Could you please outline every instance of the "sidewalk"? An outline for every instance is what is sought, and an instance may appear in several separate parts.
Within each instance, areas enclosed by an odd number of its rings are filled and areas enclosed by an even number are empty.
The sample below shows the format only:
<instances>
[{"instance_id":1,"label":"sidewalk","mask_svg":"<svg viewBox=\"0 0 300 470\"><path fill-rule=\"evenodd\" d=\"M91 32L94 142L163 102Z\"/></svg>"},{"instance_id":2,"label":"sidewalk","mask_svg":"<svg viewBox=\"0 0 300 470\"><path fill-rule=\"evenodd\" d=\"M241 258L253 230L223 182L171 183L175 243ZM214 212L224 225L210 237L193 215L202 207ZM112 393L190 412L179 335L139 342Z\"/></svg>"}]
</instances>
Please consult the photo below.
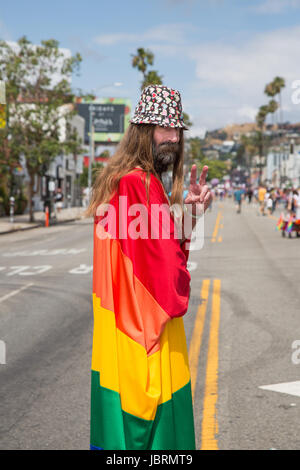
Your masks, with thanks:
<instances>
[{"instance_id":1,"label":"sidewalk","mask_svg":"<svg viewBox=\"0 0 300 470\"><path fill-rule=\"evenodd\" d=\"M32 229L38 227L45 226L45 213L42 211L34 212L35 223L29 223L29 214L18 215L14 216L14 221L12 224L10 221L10 217L0 217L0 235L21 230ZM85 209L82 207L63 208L60 213L57 214L57 218L51 218L49 225L55 225L60 223L72 221L82 219L84 218L83 213Z\"/></svg>"}]
</instances>

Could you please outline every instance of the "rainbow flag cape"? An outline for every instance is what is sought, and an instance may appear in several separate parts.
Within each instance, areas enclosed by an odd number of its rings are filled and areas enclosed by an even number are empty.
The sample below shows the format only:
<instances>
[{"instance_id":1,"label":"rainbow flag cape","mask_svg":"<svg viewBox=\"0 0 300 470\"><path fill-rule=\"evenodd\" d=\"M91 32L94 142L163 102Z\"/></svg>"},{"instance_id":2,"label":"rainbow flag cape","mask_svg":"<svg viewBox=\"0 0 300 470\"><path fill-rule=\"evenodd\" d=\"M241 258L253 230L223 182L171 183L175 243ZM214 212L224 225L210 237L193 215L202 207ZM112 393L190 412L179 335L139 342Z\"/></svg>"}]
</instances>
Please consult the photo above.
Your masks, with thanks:
<instances>
[{"instance_id":1,"label":"rainbow flag cape","mask_svg":"<svg viewBox=\"0 0 300 470\"><path fill-rule=\"evenodd\" d=\"M295 219L294 216L290 216L290 217L287 224L286 231L287 233L291 233L292 231L293 223Z\"/></svg>"},{"instance_id":2,"label":"rainbow flag cape","mask_svg":"<svg viewBox=\"0 0 300 470\"><path fill-rule=\"evenodd\" d=\"M281 212L280 217L276 225L277 226L277 230L281 230L285 223L283 214Z\"/></svg>"},{"instance_id":3,"label":"rainbow flag cape","mask_svg":"<svg viewBox=\"0 0 300 470\"><path fill-rule=\"evenodd\" d=\"M91 381L91 449L118 450L162 450L195 449L194 427L189 365L183 319L188 307L191 277L186 267L189 253L187 247L180 245L180 240L175 238L135 238L129 234L137 219L133 204L139 203L145 206L143 221L148 220L149 234L156 221L160 230L163 224L160 218L151 218L151 204L169 204L159 180L151 174L148 205L144 181L145 173L137 169L121 178L118 189L111 199L108 212L95 217L94 232L93 287L93 302L94 322ZM174 222L170 215L170 234L174 234Z\"/></svg>"}]
</instances>

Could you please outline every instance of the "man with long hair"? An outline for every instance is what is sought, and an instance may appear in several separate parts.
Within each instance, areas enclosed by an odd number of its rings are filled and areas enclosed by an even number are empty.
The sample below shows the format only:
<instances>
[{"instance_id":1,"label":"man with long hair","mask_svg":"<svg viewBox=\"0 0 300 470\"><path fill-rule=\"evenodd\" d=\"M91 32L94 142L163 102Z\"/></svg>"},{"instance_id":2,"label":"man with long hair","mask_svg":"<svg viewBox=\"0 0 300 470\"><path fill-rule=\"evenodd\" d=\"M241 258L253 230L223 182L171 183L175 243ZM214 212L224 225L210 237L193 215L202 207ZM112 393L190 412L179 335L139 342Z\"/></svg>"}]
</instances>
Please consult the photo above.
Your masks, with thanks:
<instances>
[{"instance_id":1,"label":"man with long hair","mask_svg":"<svg viewBox=\"0 0 300 470\"><path fill-rule=\"evenodd\" d=\"M208 167L204 167L198 184L196 178L196 165L192 166L189 190L183 204L183 169L184 125L179 91L159 85L151 85L144 89L130 124L114 155L105 168L100 170L95 181L87 214L94 217L93 303L94 317L91 399L91 449L118 450L138 450L195 449L194 425L189 368L183 317L188 308L191 275L187 269L188 243L197 219L210 204L211 194L205 183ZM162 174L171 167L173 171L173 187L169 200L162 182ZM189 232L184 230L186 220L191 222ZM185 207L184 216L175 210Z\"/></svg>"}]
</instances>

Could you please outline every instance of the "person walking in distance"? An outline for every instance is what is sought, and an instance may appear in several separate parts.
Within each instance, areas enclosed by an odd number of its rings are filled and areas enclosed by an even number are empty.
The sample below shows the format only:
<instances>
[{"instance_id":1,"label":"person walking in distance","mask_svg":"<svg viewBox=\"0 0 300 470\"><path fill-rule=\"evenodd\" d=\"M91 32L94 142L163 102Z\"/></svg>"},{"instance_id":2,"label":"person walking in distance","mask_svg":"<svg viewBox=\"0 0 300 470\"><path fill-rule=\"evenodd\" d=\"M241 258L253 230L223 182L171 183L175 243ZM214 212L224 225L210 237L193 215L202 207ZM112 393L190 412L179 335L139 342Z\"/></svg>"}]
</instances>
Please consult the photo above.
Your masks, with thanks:
<instances>
[{"instance_id":1,"label":"person walking in distance","mask_svg":"<svg viewBox=\"0 0 300 470\"><path fill-rule=\"evenodd\" d=\"M244 192L242 188L239 186L234 193L234 197L237 204L237 213L241 213L242 200Z\"/></svg>"},{"instance_id":2,"label":"person walking in distance","mask_svg":"<svg viewBox=\"0 0 300 470\"><path fill-rule=\"evenodd\" d=\"M64 196L61 188L57 188L57 190L55 196L55 211L56 213L60 213L63 207L63 204Z\"/></svg>"},{"instance_id":3,"label":"person walking in distance","mask_svg":"<svg viewBox=\"0 0 300 470\"><path fill-rule=\"evenodd\" d=\"M258 190L258 197L259 207L261 215L265 216L265 196L267 191L265 187L262 185L261 184Z\"/></svg>"},{"instance_id":4,"label":"person walking in distance","mask_svg":"<svg viewBox=\"0 0 300 470\"><path fill-rule=\"evenodd\" d=\"M191 276L187 268L191 231L212 200L206 181L208 166L203 168L198 182L196 164L191 167L189 192L183 200L183 167L184 125L180 92L162 85L150 85L144 89L129 126L119 146L105 168L98 171L86 215L94 217L93 299L94 321L91 393L91 449L121 449L140 450L195 449L195 440L189 366L183 318L188 309ZM172 168L173 183L170 201L162 182L162 174ZM184 210L180 221L172 214L171 207L176 205ZM192 222L190 231L182 234L179 230L186 220ZM166 227L170 229L166 238Z\"/></svg>"}]
</instances>

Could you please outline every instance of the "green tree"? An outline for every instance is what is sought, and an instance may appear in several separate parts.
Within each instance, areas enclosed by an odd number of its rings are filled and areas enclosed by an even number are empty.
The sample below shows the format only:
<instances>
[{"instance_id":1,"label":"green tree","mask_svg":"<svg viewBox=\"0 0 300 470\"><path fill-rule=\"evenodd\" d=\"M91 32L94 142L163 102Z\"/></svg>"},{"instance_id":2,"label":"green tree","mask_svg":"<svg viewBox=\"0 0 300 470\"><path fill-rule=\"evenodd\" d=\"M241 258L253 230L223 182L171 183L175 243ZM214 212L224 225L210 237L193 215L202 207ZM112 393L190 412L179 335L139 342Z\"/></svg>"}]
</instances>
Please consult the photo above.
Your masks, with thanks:
<instances>
[{"instance_id":1,"label":"green tree","mask_svg":"<svg viewBox=\"0 0 300 470\"><path fill-rule=\"evenodd\" d=\"M198 173L201 172L204 165L207 165L208 167L207 181L211 181L214 178L218 178L220 181L228 172L228 166L226 162L218 160L209 160L205 158L200 162L195 164L197 164Z\"/></svg>"},{"instance_id":2,"label":"green tree","mask_svg":"<svg viewBox=\"0 0 300 470\"><path fill-rule=\"evenodd\" d=\"M156 85L162 84L162 80L163 76L160 76L157 71L153 70L148 70L148 65L152 66L154 62L154 54L150 50L142 48L138 48L136 55L132 54L132 66L140 71L143 75L143 79L141 85L141 91L147 86L153 84L158 84Z\"/></svg>"},{"instance_id":3,"label":"green tree","mask_svg":"<svg viewBox=\"0 0 300 470\"><path fill-rule=\"evenodd\" d=\"M281 92L282 90L285 86L285 82L284 78L278 76L276 77L275 77L273 81L275 90L276 90L276 94L280 95L279 96L279 105L280 119L280 123L284 122L283 121L282 102Z\"/></svg>"},{"instance_id":4,"label":"green tree","mask_svg":"<svg viewBox=\"0 0 300 470\"><path fill-rule=\"evenodd\" d=\"M88 167L84 167L83 169L83 173L79 176L79 183L82 188L87 187L88 185ZM103 168L103 164L100 162L96 162L92 163L92 184L94 184L96 177L97 171L102 168Z\"/></svg>"},{"instance_id":5,"label":"green tree","mask_svg":"<svg viewBox=\"0 0 300 470\"><path fill-rule=\"evenodd\" d=\"M184 112L183 113L183 120L186 126L190 128L191 126L192 128L193 123L192 123L188 114Z\"/></svg>"},{"instance_id":6,"label":"green tree","mask_svg":"<svg viewBox=\"0 0 300 470\"><path fill-rule=\"evenodd\" d=\"M279 107L278 103L277 101L273 99L274 100L270 100L268 106L269 112L272 116L272 121L274 126L274 114L277 110Z\"/></svg>"},{"instance_id":7,"label":"green tree","mask_svg":"<svg viewBox=\"0 0 300 470\"><path fill-rule=\"evenodd\" d=\"M24 36L18 40L16 47L12 46L4 41L0 41L0 79L6 82L7 120L7 133L1 133L0 140L1 155L6 154L9 160L15 156L24 155L30 180L29 185L29 201L30 221L34 221L32 200L35 175L41 174L43 168L48 165L58 155L64 152L69 153L81 153L80 142L75 131L70 126L71 119L75 112L72 103L74 96L71 90L70 83L70 76L79 69L81 58L78 53L71 57L66 57L59 48L59 42L53 39L41 41L41 45L35 46ZM67 131L67 139L62 138L62 121L64 121ZM54 83L54 77L58 78Z\"/></svg>"},{"instance_id":8,"label":"green tree","mask_svg":"<svg viewBox=\"0 0 300 470\"><path fill-rule=\"evenodd\" d=\"M282 77L276 76L273 80L273 81L269 83L265 86L264 93L268 96L272 98L276 97L275 96L279 95L279 100L278 104L275 100L271 100L270 103L272 103L276 102L277 105L276 110L275 108L275 104L271 105L271 106L275 111L271 111L272 113L276 111L278 108L279 110L280 116L279 121L282 122L282 108L281 95L281 91L285 86L285 81Z\"/></svg>"},{"instance_id":9,"label":"green tree","mask_svg":"<svg viewBox=\"0 0 300 470\"><path fill-rule=\"evenodd\" d=\"M189 156L193 163L199 162L203 162L202 161L205 157L202 151L202 142L200 138L198 137L194 137L189 139Z\"/></svg>"}]
</instances>

